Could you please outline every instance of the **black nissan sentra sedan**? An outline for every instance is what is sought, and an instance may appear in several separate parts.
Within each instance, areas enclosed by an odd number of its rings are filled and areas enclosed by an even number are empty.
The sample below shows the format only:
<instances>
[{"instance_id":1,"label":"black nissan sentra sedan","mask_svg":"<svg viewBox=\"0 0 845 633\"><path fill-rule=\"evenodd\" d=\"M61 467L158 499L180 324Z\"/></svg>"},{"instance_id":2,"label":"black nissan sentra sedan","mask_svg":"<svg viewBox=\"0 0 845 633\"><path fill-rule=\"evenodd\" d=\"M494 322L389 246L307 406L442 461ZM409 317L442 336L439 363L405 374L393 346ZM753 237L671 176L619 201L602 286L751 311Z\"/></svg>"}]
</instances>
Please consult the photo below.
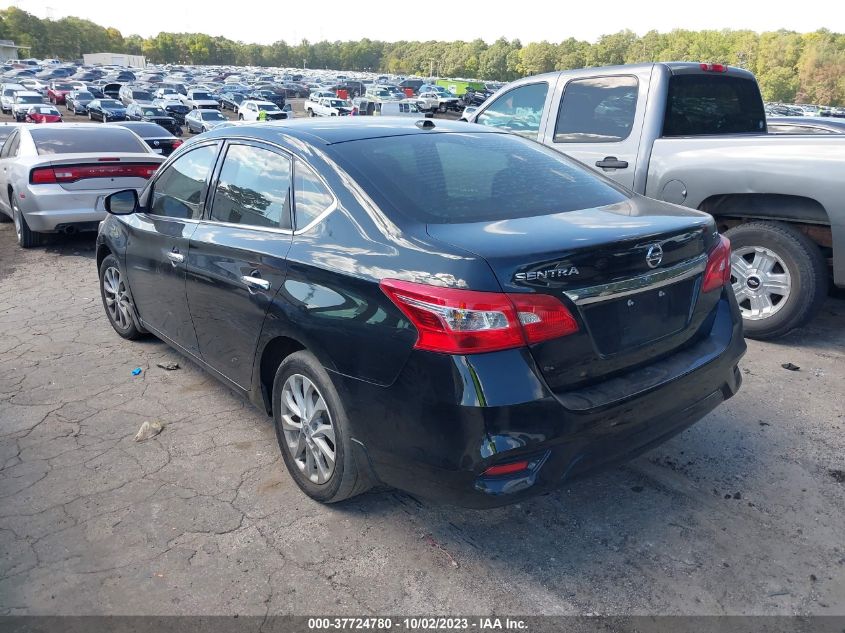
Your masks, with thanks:
<instances>
[{"instance_id":1,"label":"black nissan sentra sedan","mask_svg":"<svg viewBox=\"0 0 845 633\"><path fill-rule=\"evenodd\" d=\"M457 122L382 118L377 121L344 119L228 127L191 139L165 162L139 197L133 189L110 195L96 245L104 310L118 334L132 340L150 331L273 416L286 468L305 493L322 502L341 501L380 483L460 505L487 507L512 502L637 455L682 431L735 393L741 384L737 364L745 349L738 310L730 285L729 245L709 215L634 195L560 154L521 137Z\"/></svg>"}]
</instances>

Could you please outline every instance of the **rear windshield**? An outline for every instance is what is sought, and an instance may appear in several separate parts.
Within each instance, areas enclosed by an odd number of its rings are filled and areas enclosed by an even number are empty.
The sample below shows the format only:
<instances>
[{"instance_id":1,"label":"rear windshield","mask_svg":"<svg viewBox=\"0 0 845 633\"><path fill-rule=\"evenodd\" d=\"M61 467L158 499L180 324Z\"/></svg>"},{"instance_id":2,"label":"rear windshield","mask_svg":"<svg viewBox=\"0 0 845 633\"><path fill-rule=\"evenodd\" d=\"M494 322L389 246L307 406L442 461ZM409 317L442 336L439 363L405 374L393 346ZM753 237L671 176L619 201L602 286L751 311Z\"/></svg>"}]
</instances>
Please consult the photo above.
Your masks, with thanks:
<instances>
[{"instance_id":1,"label":"rear windshield","mask_svg":"<svg viewBox=\"0 0 845 633\"><path fill-rule=\"evenodd\" d=\"M127 129L117 127L101 126L94 128L67 128L60 126L45 128L39 127L29 130L39 155L78 153L95 153L101 155L107 155L111 153L132 152L139 152L148 153L147 146Z\"/></svg>"},{"instance_id":2,"label":"rear windshield","mask_svg":"<svg viewBox=\"0 0 845 633\"><path fill-rule=\"evenodd\" d=\"M135 99L142 100L152 100L152 94L148 92L144 91L133 91L131 96Z\"/></svg>"},{"instance_id":3,"label":"rear windshield","mask_svg":"<svg viewBox=\"0 0 845 633\"><path fill-rule=\"evenodd\" d=\"M716 74L691 74L673 76L670 81L667 108L662 136L687 136L748 133L761 133L765 131L765 115L763 103L757 84L753 80Z\"/></svg>"},{"instance_id":4,"label":"rear windshield","mask_svg":"<svg viewBox=\"0 0 845 633\"><path fill-rule=\"evenodd\" d=\"M417 221L438 224L501 220L566 212L618 203L628 198L621 191L559 153L517 136L492 133L428 133L370 139L336 144L332 148L343 166L374 200Z\"/></svg>"},{"instance_id":5,"label":"rear windshield","mask_svg":"<svg viewBox=\"0 0 845 633\"><path fill-rule=\"evenodd\" d=\"M170 137L173 135L156 123L148 122L137 122L133 121L127 125L122 126L131 130L143 138L159 138Z\"/></svg>"},{"instance_id":6,"label":"rear windshield","mask_svg":"<svg viewBox=\"0 0 845 633\"><path fill-rule=\"evenodd\" d=\"M38 104L43 102L43 99L39 96L20 96L15 100L19 103L24 104Z\"/></svg>"}]
</instances>

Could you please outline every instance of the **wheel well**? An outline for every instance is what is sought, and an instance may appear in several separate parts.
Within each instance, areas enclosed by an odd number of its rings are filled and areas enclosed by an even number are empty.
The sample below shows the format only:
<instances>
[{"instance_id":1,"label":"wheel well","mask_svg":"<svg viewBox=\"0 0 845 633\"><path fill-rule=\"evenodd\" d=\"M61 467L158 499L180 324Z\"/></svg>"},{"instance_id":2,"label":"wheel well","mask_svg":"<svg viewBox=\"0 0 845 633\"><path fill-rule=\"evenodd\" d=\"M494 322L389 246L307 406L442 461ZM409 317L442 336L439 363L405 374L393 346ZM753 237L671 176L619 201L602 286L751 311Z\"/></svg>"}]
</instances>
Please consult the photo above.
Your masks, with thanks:
<instances>
[{"instance_id":1,"label":"wheel well","mask_svg":"<svg viewBox=\"0 0 845 633\"><path fill-rule=\"evenodd\" d=\"M294 339L287 337L279 337L270 341L263 350L261 359L259 380L264 404L268 414L272 414L272 390L276 372L283 361L291 354L306 349L303 345Z\"/></svg>"},{"instance_id":2,"label":"wheel well","mask_svg":"<svg viewBox=\"0 0 845 633\"><path fill-rule=\"evenodd\" d=\"M97 270L99 271L101 265L103 260L112 253L111 249L105 244L102 244L97 247L96 258Z\"/></svg>"},{"instance_id":3,"label":"wheel well","mask_svg":"<svg viewBox=\"0 0 845 633\"><path fill-rule=\"evenodd\" d=\"M751 221L766 220L784 222L805 234L819 246L825 249L832 249L832 236L829 217L823 206L817 201L809 197L775 194L723 194L709 197L701 203L698 209L714 215L720 232Z\"/></svg>"}]
</instances>

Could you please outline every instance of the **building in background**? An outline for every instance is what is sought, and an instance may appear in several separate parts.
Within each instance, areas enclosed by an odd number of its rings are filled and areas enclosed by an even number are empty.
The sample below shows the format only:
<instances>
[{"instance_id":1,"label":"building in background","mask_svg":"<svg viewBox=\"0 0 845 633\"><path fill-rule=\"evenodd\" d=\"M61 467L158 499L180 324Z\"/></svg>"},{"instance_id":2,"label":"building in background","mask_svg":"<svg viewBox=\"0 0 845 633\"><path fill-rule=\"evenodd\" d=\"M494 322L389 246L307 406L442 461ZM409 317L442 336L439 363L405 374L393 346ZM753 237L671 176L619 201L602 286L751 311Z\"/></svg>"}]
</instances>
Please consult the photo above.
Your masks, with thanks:
<instances>
[{"instance_id":1,"label":"building in background","mask_svg":"<svg viewBox=\"0 0 845 633\"><path fill-rule=\"evenodd\" d=\"M29 49L29 46L16 46L13 40L0 40L0 61L9 60L18 60L18 50L23 49Z\"/></svg>"},{"instance_id":2,"label":"building in background","mask_svg":"<svg viewBox=\"0 0 845 633\"><path fill-rule=\"evenodd\" d=\"M83 60L85 65L101 65L106 66L110 65L139 68L144 68L146 65L145 57L141 55L137 55L114 53L93 53L83 55Z\"/></svg>"}]
</instances>

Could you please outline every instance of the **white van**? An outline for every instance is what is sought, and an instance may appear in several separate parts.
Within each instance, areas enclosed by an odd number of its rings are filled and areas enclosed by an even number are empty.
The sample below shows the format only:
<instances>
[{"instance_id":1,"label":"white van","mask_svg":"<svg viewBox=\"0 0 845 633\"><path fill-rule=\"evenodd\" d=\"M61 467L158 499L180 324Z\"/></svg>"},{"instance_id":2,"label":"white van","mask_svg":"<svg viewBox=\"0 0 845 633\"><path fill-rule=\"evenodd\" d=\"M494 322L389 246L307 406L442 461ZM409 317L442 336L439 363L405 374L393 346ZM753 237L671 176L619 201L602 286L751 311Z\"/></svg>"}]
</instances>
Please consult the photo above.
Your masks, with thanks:
<instances>
[{"instance_id":1,"label":"white van","mask_svg":"<svg viewBox=\"0 0 845 633\"><path fill-rule=\"evenodd\" d=\"M425 113L414 100L405 100L398 102L383 102L376 105L374 114L384 116L423 116Z\"/></svg>"}]
</instances>

